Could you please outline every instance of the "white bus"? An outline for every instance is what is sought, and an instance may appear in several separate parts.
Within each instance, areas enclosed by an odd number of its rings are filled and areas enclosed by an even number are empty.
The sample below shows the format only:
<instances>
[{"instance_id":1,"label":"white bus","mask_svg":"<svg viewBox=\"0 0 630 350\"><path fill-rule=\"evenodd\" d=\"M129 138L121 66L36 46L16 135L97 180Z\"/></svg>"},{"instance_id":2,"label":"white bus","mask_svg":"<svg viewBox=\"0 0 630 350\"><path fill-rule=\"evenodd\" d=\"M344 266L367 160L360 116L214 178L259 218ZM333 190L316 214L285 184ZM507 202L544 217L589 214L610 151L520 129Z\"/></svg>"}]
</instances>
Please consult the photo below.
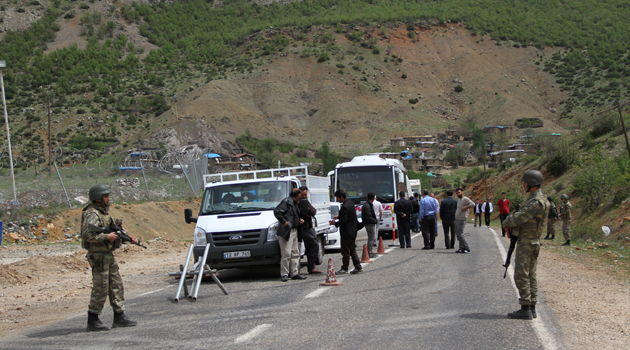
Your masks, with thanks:
<instances>
[{"instance_id":1,"label":"white bus","mask_svg":"<svg viewBox=\"0 0 630 350\"><path fill-rule=\"evenodd\" d=\"M403 190L409 198L411 190L405 168L400 160L380 157L377 155L372 154L354 157L350 162L341 163L336 166L335 170L328 173L329 183L333 195L337 189L344 189L347 193L349 198L353 200L359 220L361 216L361 206L367 199L367 194L371 192L375 193L377 200L383 204L384 212L379 228L379 233L391 232L396 230L396 222L394 212L394 202L399 199L398 193Z\"/></svg>"}]
</instances>

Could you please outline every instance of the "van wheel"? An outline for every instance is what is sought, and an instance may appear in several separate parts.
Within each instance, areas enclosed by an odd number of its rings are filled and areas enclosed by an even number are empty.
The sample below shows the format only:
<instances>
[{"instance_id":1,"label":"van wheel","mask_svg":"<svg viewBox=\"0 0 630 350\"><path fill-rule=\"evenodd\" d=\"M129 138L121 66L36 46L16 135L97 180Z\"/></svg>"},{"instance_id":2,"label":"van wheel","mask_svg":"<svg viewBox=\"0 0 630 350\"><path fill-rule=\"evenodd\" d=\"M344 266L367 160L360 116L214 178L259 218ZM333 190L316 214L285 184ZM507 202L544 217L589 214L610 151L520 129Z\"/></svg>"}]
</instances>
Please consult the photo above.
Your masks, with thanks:
<instances>
[{"instance_id":1,"label":"van wheel","mask_svg":"<svg viewBox=\"0 0 630 350\"><path fill-rule=\"evenodd\" d=\"M324 237L320 235L319 237L318 235L318 251L316 263L317 265L321 265L324 261Z\"/></svg>"}]
</instances>

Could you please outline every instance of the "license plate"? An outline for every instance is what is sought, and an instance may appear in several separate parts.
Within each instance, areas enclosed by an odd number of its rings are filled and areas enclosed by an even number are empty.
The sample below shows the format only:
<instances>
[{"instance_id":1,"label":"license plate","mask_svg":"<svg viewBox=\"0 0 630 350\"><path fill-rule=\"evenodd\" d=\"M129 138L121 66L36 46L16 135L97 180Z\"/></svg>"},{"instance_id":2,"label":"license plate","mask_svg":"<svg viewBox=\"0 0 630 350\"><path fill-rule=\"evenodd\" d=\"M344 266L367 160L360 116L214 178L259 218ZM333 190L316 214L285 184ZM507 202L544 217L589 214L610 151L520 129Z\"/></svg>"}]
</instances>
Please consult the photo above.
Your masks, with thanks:
<instances>
[{"instance_id":1,"label":"license plate","mask_svg":"<svg viewBox=\"0 0 630 350\"><path fill-rule=\"evenodd\" d=\"M226 259L245 258L249 258L251 255L250 251L236 251L234 252L224 252L223 254L223 258Z\"/></svg>"}]
</instances>

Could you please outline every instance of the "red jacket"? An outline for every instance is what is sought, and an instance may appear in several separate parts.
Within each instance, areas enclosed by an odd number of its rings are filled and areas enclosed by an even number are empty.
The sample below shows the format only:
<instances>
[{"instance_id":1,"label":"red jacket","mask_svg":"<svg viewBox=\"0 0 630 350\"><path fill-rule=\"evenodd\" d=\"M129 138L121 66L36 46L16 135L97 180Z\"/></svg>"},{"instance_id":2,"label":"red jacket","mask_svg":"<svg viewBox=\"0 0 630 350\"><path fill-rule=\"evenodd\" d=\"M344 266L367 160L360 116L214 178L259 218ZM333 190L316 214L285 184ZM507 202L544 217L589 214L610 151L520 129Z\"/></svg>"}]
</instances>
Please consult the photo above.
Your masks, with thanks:
<instances>
[{"instance_id":1,"label":"red jacket","mask_svg":"<svg viewBox=\"0 0 630 350\"><path fill-rule=\"evenodd\" d=\"M508 198L499 200L497 204L498 204L500 214L509 214L509 208L510 202Z\"/></svg>"}]
</instances>

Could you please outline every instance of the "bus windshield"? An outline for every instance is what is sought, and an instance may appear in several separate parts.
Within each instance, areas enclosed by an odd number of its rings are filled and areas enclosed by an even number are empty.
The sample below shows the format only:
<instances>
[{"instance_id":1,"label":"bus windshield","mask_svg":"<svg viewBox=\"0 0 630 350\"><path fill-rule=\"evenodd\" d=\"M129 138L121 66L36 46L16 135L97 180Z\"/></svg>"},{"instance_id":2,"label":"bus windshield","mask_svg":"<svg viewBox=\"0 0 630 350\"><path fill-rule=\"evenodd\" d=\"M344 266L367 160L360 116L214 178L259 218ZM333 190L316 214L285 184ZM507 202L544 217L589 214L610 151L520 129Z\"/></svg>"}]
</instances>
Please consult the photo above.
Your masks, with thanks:
<instances>
[{"instance_id":1,"label":"bus windshield","mask_svg":"<svg viewBox=\"0 0 630 350\"><path fill-rule=\"evenodd\" d=\"M201 215L238 212L266 210L271 210L275 208L283 198L287 197L287 182L282 182L275 181L271 182L258 182L226 185L207 188L202 202Z\"/></svg>"},{"instance_id":2,"label":"bus windshield","mask_svg":"<svg viewBox=\"0 0 630 350\"><path fill-rule=\"evenodd\" d=\"M348 198L352 199L355 204L360 204L361 201L366 201L368 192L374 192L378 200L385 203L393 203L395 199L395 181L393 172L391 166L367 166L363 167L350 167L337 169L337 188L346 190Z\"/></svg>"}]
</instances>

